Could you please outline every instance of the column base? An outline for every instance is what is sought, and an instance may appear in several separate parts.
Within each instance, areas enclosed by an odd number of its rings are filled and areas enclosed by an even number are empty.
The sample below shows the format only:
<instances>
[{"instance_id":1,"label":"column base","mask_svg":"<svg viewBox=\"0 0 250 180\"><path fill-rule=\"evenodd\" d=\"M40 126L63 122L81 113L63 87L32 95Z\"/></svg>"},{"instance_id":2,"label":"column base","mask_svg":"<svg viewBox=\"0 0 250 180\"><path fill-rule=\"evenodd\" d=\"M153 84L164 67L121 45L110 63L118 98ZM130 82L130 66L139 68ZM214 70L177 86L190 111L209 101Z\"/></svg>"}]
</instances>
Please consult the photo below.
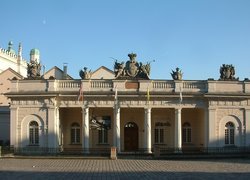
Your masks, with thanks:
<instances>
[{"instance_id":1,"label":"column base","mask_svg":"<svg viewBox=\"0 0 250 180\"><path fill-rule=\"evenodd\" d=\"M90 154L90 153L89 149L83 149L82 152L84 154Z\"/></svg>"},{"instance_id":2,"label":"column base","mask_svg":"<svg viewBox=\"0 0 250 180\"><path fill-rule=\"evenodd\" d=\"M147 148L149 149L145 149L144 153L148 154L152 154L152 152L151 148Z\"/></svg>"},{"instance_id":3,"label":"column base","mask_svg":"<svg viewBox=\"0 0 250 180\"><path fill-rule=\"evenodd\" d=\"M182 148L175 148L174 153L177 154L182 154Z\"/></svg>"}]
</instances>

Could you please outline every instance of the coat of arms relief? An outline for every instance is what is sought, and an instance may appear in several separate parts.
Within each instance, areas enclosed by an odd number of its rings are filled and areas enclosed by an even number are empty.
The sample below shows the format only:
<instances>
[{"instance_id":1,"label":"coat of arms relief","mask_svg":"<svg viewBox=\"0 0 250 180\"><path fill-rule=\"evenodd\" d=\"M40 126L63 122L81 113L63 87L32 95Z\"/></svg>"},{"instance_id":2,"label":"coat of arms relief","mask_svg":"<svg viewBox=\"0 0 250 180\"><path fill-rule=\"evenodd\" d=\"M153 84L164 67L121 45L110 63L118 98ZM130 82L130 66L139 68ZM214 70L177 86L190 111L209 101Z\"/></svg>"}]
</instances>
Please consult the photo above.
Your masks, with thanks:
<instances>
[{"instance_id":1,"label":"coat of arms relief","mask_svg":"<svg viewBox=\"0 0 250 180\"><path fill-rule=\"evenodd\" d=\"M122 61L121 63L116 60L114 64L114 68L115 76L116 79L149 79L150 73L150 64L149 62L145 64L139 63L136 60L136 56L138 56L134 53L130 53L129 55L128 53L129 60L125 63Z\"/></svg>"}]
</instances>

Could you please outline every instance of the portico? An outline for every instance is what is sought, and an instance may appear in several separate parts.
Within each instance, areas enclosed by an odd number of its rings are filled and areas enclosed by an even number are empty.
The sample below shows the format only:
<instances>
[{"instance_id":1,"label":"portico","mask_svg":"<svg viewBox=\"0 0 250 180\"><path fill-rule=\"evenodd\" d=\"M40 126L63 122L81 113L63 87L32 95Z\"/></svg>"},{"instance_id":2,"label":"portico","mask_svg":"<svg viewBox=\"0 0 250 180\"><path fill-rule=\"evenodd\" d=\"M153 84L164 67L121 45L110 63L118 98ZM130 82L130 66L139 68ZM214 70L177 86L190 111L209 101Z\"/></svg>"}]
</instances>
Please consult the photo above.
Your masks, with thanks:
<instances>
[{"instance_id":1,"label":"portico","mask_svg":"<svg viewBox=\"0 0 250 180\"><path fill-rule=\"evenodd\" d=\"M143 65L135 60L135 54L130 54L130 60L125 64L115 62L115 79L91 79L90 71L82 71L81 76L86 79L77 80L36 79L12 80L11 92L7 94L11 101L11 144L18 149L32 149L43 151L49 149L49 152L57 153L66 152L90 154L94 151L109 151L111 147L116 147L118 153L139 151L148 154L154 153L155 147L166 149L172 153L184 153L193 148L197 150L204 149L243 147L249 147L249 121L248 123L250 100L250 81L226 80L224 76L220 81L212 80L201 80L197 81L177 79L182 75L179 69L172 73L174 80L149 80L150 64ZM230 66L224 66L221 68L233 68Z\"/></svg>"}]
</instances>

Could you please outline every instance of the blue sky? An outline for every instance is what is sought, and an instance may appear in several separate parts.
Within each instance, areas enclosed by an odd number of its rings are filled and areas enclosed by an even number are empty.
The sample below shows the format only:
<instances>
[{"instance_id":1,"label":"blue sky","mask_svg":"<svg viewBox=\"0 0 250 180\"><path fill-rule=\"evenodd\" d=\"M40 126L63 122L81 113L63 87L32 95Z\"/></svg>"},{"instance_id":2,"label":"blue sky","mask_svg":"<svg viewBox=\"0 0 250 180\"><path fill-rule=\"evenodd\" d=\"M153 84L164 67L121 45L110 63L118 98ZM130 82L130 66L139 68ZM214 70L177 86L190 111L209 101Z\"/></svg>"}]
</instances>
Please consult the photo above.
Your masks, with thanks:
<instances>
[{"instance_id":1,"label":"blue sky","mask_svg":"<svg viewBox=\"0 0 250 180\"><path fill-rule=\"evenodd\" d=\"M234 64L236 71L236 76L242 80L250 77L250 0L245 0L21 0L0 0L1 10L0 47L7 48L8 41L12 40L16 50L20 41L23 46L23 56L29 61L29 51L33 48L39 48L41 55L41 60L47 70L54 66L62 67L64 62L68 63L68 73L75 78L80 79L78 73L81 68L85 67L94 70L103 65L113 70L114 61L111 57L124 61L128 60L127 54L132 52L137 53L137 60L144 63L155 60L151 67L151 79L171 79L170 72L178 66L184 72L183 79L188 80L205 80L209 78L219 79L219 69L222 64Z\"/></svg>"}]
</instances>

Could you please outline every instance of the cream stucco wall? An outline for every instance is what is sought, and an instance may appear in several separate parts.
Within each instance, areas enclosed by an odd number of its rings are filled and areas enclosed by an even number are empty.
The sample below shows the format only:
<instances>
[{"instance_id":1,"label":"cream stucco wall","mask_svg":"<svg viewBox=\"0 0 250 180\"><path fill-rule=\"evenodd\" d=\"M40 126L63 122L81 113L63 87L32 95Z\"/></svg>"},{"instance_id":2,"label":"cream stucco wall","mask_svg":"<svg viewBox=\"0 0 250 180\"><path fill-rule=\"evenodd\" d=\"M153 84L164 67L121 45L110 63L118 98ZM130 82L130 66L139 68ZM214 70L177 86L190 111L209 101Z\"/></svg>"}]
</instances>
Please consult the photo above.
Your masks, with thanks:
<instances>
[{"instance_id":1,"label":"cream stucco wall","mask_svg":"<svg viewBox=\"0 0 250 180\"><path fill-rule=\"evenodd\" d=\"M174 108L158 108L160 109L153 108L152 111L152 145L156 144L155 143L155 135L154 131L156 127L155 124L155 123L159 122L164 123L169 123L170 126L169 126L160 127L164 129L164 144L163 142L164 147L169 147L167 148L174 147L174 128L175 123L174 122L175 114Z\"/></svg>"},{"instance_id":2,"label":"cream stucco wall","mask_svg":"<svg viewBox=\"0 0 250 180\"><path fill-rule=\"evenodd\" d=\"M205 146L204 137L205 136L204 131L204 124L205 120L204 111L203 109L192 108L185 108L183 109L182 110L182 125L186 122L187 122L191 125L191 129L192 133L191 134L191 140L192 140L190 144L183 144L183 146L190 146L203 147Z\"/></svg>"}]
</instances>

